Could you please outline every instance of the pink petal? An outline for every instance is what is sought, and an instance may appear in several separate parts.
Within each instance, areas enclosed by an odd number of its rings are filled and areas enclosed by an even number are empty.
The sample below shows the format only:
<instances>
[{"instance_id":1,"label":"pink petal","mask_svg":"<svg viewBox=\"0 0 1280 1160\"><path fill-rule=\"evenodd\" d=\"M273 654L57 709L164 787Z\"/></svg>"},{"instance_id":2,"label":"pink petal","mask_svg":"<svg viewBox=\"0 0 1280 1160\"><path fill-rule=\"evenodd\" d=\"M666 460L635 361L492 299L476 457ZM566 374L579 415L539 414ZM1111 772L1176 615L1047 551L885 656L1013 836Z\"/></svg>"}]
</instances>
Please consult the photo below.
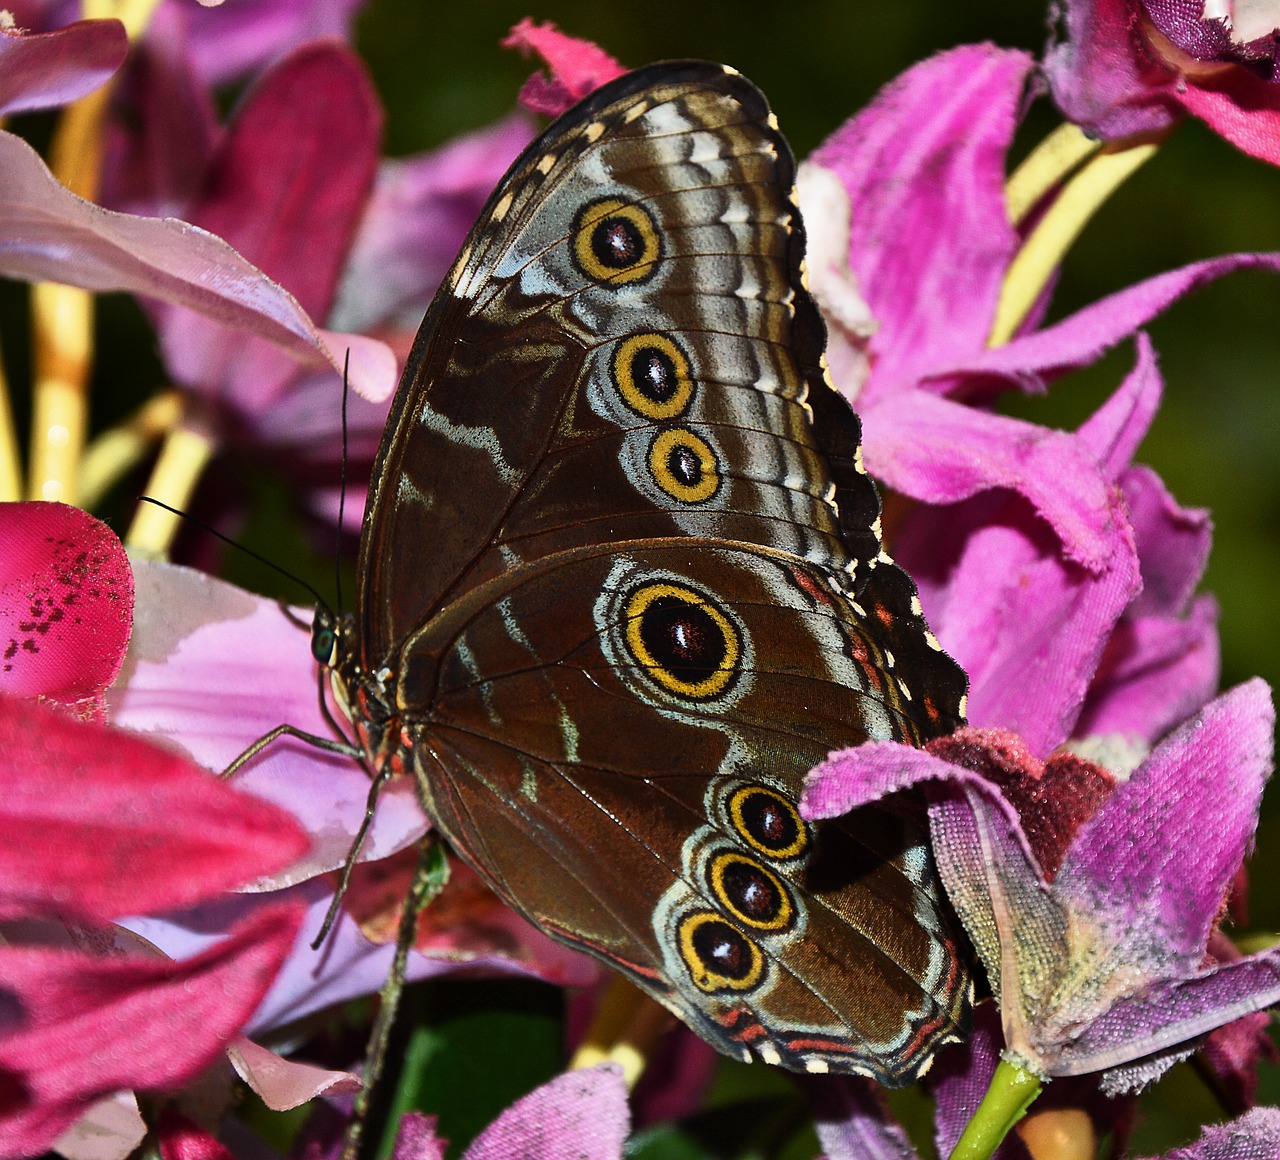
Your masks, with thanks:
<instances>
[{"instance_id":1,"label":"pink petal","mask_svg":"<svg viewBox=\"0 0 1280 1160\"><path fill-rule=\"evenodd\" d=\"M359 1076L345 1071L336 1071L286 1059L240 1035L227 1050L228 1056L237 1073L254 1092L272 1111L283 1111L298 1107L314 1098L328 1094L354 1093L362 1087Z\"/></svg>"},{"instance_id":2,"label":"pink petal","mask_svg":"<svg viewBox=\"0 0 1280 1160\"><path fill-rule=\"evenodd\" d=\"M23 1097L0 1110L0 1129L7 1149L26 1154L39 1153L94 1100L122 1088L167 1092L188 1083L220 1056L229 1038L239 1031L266 990L294 938L299 916L294 908L267 909L232 932L217 948L190 961L175 963L130 957L101 959L55 951L0 949L0 982L22 1006L24 1021L0 1039L0 1067L23 1085Z\"/></svg>"},{"instance_id":3,"label":"pink petal","mask_svg":"<svg viewBox=\"0 0 1280 1160\"><path fill-rule=\"evenodd\" d=\"M1136 334L1137 357L1133 369L1121 385L1103 405L1081 425L1077 435L1089 453L1097 462L1106 478L1116 480L1131 463L1139 445L1147 433L1161 401L1163 386L1151 341L1144 331Z\"/></svg>"},{"instance_id":4,"label":"pink petal","mask_svg":"<svg viewBox=\"0 0 1280 1160\"><path fill-rule=\"evenodd\" d=\"M1270 1160L1280 1154L1280 1109L1259 1106L1228 1123L1206 1127L1195 1144L1169 1152L1162 1158L1148 1158L1148 1160Z\"/></svg>"},{"instance_id":5,"label":"pink petal","mask_svg":"<svg viewBox=\"0 0 1280 1160\"><path fill-rule=\"evenodd\" d=\"M536 24L528 17L517 24L502 42L502 47L516 49L527 57L536 52L546 62L551 75L535 74L528 79L520 95L520 101L529 111L555 117L596 89L626 71L619 63L592 42L568 36L560 32L553 23Z\"/></svg>"},{"instance_id":6,"label":"pink petal","mask_svg":"<svg viewBox=\"0 0 1280 1160\"><path fill-rule=\"evenodd\" d=\"M162 1108L157 1118L156 1135L161 1160L235 1160L231 1153L207 1130L193 1122L170 1105Z\"/></svg>"},{"instance_id":7,"label":"pink petal","mask_svg":"<svg viewBox=\"0 0 1280 1160\"><path fill-rule=\"evenodd\" d=\"M1134 332L1186 293L1236 270L1253 268L1280 271L1280 255L1269 253L1240 253L1197 262L1147 279L1096 302L1052 326L1016 338L1009 343L934 369L930 373L940 378L990 374L999 375L1041 390L1041 380L1092 363L1106 350Z\"/></svg>"},{"instance_id":8,"label":"pink petal","mask_svg":"<svg viewBox=\"0 0 1280 1160\"><path fill-rule=\"evenodd\" d=\"M98 292L121 290L195 309L205 316L276 343L305 365L327 362L340 372L347 347L351 352L350 384L368 398L386 398L394 388L397 374L395 357L383 343L357 335L335 335L318 329L289 293L266 277L221 240L176 219L141 218L104 210L71 194L54 179L37 154L19 138L0 131L0 274L25 281L60 281Z\"/></svg>"},{"instance_id":9,"label":"pink petal","mask_svg":"<svg viewBox=\"0 0 1280 1160\"><path fill-rule=\"evenodd\" d=\"M857 1076L805 1077L801 1082L813 1115L815 1130L826 1160L917 1160L917 1154L906 1132L894 1118L881 1089L871 1081Z\"/></svg>"},{"instance_id":10,"label":"pink petal","mask_svg":"<svg viewBox=\"0 0 1280 1160\"><path fill-rule=\"evenodd\" d=\"M1154 471L1141 465L1125 471L1120 480L1138 548L1143 580L1143 590L1135 599L1128 613L1131 617L1180 614L1185 610L1206 568L1212 539L1212 522L1207 510L1182 508L1170 495Z\"/></svg>"},{"instance_id":11,"label":"pink petal","mask_svg":"<svg viewBox=\"0 0 1280 1160\"><path fill-rule=\"evenodd\" d=\"M1152 63L1138 46L1140 12L1133 0L1065 0L1067 38L1047 51L1043 67L1054 99L1066 116L1095 138L1112 139L1161 131L1173 123L1178 115L1174 98L1174 75Z\"/></svg>"},{"instance_id":12,"label":"pink petal","mask_svg":"<svg viewBox=\"0 0 1280 1160\"><path fill-rule=\"evenodd\" d=\"M132 624L133 578L122 544L109 528L80 509L59 503L0 503L0 689L9 696L47 698L68 705L97 700L121 667Z\"/></svg>"},{"instance_id":13,"label":"pink petal","mask_svg":"<svg viewBox=\"0 0 1280 1160\"><path fill-rule=\"evenodd\" d=\"M445 1160L448 1142L436 1134L437 1118L414 1111L409 1111L402 1115L390 1160Z\"/></svg>"},{"instance_id":14,"label":"pink petal","mask_svg":"<svg viewBox=\"0 0 1280 1160\"><path fill-rule=\"evenodd\" d=\"M1217 603L1209 596L1195 601L1185 617L1142 617L1122 620L1108 641L1074 730L1078 736L1118 734L1152 743L1204 705L1217 690L1221 670L1217 628Z\"/></svg>"},{"instance_id":15,"label":"pink petal","mask_svg":"<svg viewBox=\"0 0 1280 1160\"><path fill-rule=\"evenodd\" d=\"M0 917L48 916L102 922L122 915L187 905L290 863L306 849L306 838L286 813L221 783L173 753L111 727L76 720L32 703L0 697L0 748L8 775L0 806Z\"/></svg>"},{"instance_id":16,"label":"pink petal","mask_svg":"<svg viewBox=\"0 0 1280 1160\"><path fill-rule=\"evenodd\" d=\"M625 1086L618 1066L607 1063L591 1069L568 1072L548 1082L515 1103L477 1137L464 1154L464 1160L506 1160L517 1155L529 1160L558 1160L569 1155L583 1160L620 1160L630 1124Z\"/></svg>"},{"instance_id":17,"label":"pink petal","mask_svg":"<svg viewBox=\"0 0 1280 1160\"><path fill-rule=\"evenodd\" d=\"M373 182L382 127L382 109L363 66L353 53L337 43L322 40L294 51L260 79L246 97L209 164L203 189L184 214L197 226L219 236L293 294L299 305L313 317L323 318L331 306L339 274ZM161 342L169 369L186 384L222 395L248 413L269 406L296 366L277 349L182 308L174 307L160 311Z\"/></svg>"},{"instance_id":18,"label":"pink petal","mask_svg":"<svg viewBox=\"0 0 1280 1160\"><path fill-rule=\"evenodd\" d=\"M439 284L456 257L464 239L494 187L533 135L529 121L522 116L513 116L479 131L456 138L437 150L410 158L382 162L344 273L332 321L347 330L362 331L390 323L414 331Z\"/></svg>"},{"instance_id":19,"label":"pink petal","mask_svg":"<svg viewBox=\"0 0 1280 1160\"><path fill-rule=\"evenodd\" d=\"M1116 953L1131 965L1148 965L1151 970L1197 966L1229 885L1254 837L1262 788L1270 773L1274 715L1267 684L1256 678L1219 697L1162 742L1084 827L1067 855L1055 886L1066 906L1093 915L1119 940Z\"/></svg>"},{"instance_id":20,"label":"pink petal","mask_svg":"<svg viewBox=\"0 0 1280 1160\"><path fill-rule=\"evenodd\" d=\"M1175 98L1185 109L1207 123L1215 132L1247 154L1275 165L1280 163L1280 87L1252 75L1241 66L1220 77L1208 78L1200 84L1189 84L1174 90Z\"/></svg>"},{"instance_id":21,"label":"pink petal","mask_svg":"<svg viewBox=\"0 0 1280 1160\"><path fill-rule=\"evenodd\" d=\"M134 634L117 686L108 693L109 717L119 726L166 739L211 771L221 771L253 742L283 723L325 738L333 736L317 705L317 666L311 655L307 629L289 619L280 605L199 572L164 563L139 561L136 567L138 591ZM314 839L305 856L257 887L275 889L342 866L365 811L370 785L368 774L357 761L286 737L272 744L236 777L235 786L291 812ZM362 860L381 858L415 841L428 828L409 779L401 779L382 789L375 824L361 852Z\"/></svg>"},{"instance_id":22,"label":"pink petal","mask_svg":"<svg viewBox=\"0 0 1280 1160\"><path fill-rule=\"evenodd\" d=\"M934 1142L939 1156L950 1156L971 1116L985 1094L995 1073L1003 1043L1000 1034L999 1012L993 1001L976 1004L973 1013L973 1029L965 1043L950 1046L940 1053L924 1084L935 1100L935 1129ZM997 1154L1000 1160L1023 1160L1028 1154L1012 1134Z\"/></svg>"},{"instance_id":23,"label":"pink petal","mask_svg":"<svg viewBox=\"0 0 1280 1160\"><path fill-rule=\"evenodd\" d=\"M139 1110L136 1097L131 1091L115 1092L93 1104L72 1126L63 1131L53 1143L52 1150L67 1160L128 1160L143 1141L149 1129Z\"/></svg>"},{"instance_id":24,"label":"pink petal","mask_svg":"<svg viewBox=\"0 0 1280 1160\"><path fill-rule=\"evenodd\" d=\"M1060 539L1066 557L1096 574L1114 553L1115 515L1110 489L1084 445L1073 435L1010 417L994 414L921 391L908 391L861 409L867 470L891 488L930 504L950 504L996 488L1010 489L1024 496Z\"/></svg>"},{"instance_id":25,"label":"pink petal","mask_svg":"<svg viewBox=\"0 0 1280 1160\"><path fill-rule=\"evenodd\" d=\"M1018 241L1004 209L1004 158L1016 124L1025 79L1033 63L1027 54L976 44L940 54L912 68L887 86L867 109L845 124L815 152L812 159L841 176L853 205L849 258L860 289L881 327L870 343L875 369L866 389L864 404L919 380L924 374L955 357L955 351L981 350L991 328L999 288Z\"/></svg>"},{"instance_id":26,"label":"pink petal","mask_svg":"<svg viewBox=\"0 0 1280 1160\"><path fill-rule=\"evenodd\" d=\"M124 26L116 19L78 21L51 32L32 35L0 28L0 116L64 105L100 87L123 63L128 47Z\"/></svg>"}]
</instances>

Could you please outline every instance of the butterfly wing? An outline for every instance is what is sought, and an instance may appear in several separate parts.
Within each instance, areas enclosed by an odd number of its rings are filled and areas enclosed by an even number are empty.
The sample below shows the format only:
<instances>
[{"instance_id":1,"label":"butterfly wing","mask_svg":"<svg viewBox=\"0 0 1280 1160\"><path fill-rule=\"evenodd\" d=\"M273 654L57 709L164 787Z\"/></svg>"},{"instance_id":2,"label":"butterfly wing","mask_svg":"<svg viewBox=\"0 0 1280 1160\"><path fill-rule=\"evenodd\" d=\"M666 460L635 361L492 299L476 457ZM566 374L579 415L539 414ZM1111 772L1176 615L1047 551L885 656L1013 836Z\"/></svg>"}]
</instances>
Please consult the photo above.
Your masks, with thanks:
<instances>
[{"instance_id":1,"label":"butterfly wing","mask_svg":"<svg viewBox=\"0 0 1280 1160\"><path fill-rule=\"evenodd\" d=\"M718 1046L798 1068L865 1071L892 1083L909 1080L962 1019L968 981L915 810L878 810L816 830L801 823L795 806L804 773L831 749L878 737L914 742L947 731L961 720L964 677L927 634L911 582L880 553L876 490L859 468L857 419L824 379L822 322L802 283L803 231L792 195L793 160L757 90L719 65L657 65L609 84L558 121L519 158L486 207L421 329L384 436L362 535L359 627L365 671L387 672L426 805L455 846L506 899L549 931L620 966Z\"/></svg>"}]
</instances>

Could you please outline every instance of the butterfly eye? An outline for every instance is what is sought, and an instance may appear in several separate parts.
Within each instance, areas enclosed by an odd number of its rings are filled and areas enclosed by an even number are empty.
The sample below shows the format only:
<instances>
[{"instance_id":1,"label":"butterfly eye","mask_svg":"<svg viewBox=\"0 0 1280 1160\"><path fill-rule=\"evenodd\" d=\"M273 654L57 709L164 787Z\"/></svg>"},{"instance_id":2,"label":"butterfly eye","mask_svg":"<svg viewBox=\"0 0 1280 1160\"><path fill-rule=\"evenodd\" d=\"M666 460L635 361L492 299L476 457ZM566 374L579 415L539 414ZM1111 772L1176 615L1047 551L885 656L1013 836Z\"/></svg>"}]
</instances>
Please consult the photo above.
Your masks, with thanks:
<instances>
[{"instance_id":1,"label":"butterfly eye","mask_svg":"<svg viewBox=\"0 0 1280 1160\"><path fill-rule=\"evenodd\" d=\"M336 643L336 634L333 629L323 627L313 630L311 642L311 651L314 659L321 664L329 665L333 662Z\"/></svg>"},{"instance_id":2,"label":"butterfly eye","mask_svg":"<svg viewBox=\"0 0 1280 1160\"><path fill-rule=\"evenodd\" d=\"M758 852L774 860L789 860L800 856L808 850L810 843L808 828L791 802L772 789L756 784L737 789L727 802L729 819L734 831Z\"/></svg>"},{"instance_id":3,"label":"butterfly eye","mask_svg":"<svg viewBox=\"0 0 1280 1160\"><path fill-rule=\"evenodd\" d=\"M747 991L759 986L764 974L764 960L760 949L737 928L712 912L695 912L682 919L679 925L678 940L681 955L697 987L704 992Z\"/></svg>"},{"instance_id":4,"label":"butterfly eye","mask_svg":"<svg viewBox=\"0 0 1280 1160\"><path fill-rule=\"evenodd\" d=\"M644 333L631 336L619 344L614 353L611 368L614 385L625 402L632 410L647 418L662 420L676 418L687 409L692 399L695 385L692 378L688 359L682 349L667 336L655 333Z\"/></svg>"},{"instance_id":5,"label":"butterfly eye","mask_svg":"<svg viewBox=\"0 0 1280 1160\"><path fill-rule=\"evenodd\" d=\"M673 428L662 432L654 439L649 456L649 468L656 482L670 496L684 503L700 503L712 498L719 489L720 477L716 455L708 443L693 432L683 428Z\"/></svg>"},{"instance_id":6,"label":"butterfly eye","mask_svg":"<svg viewBox=\"0 0 1280 1160\"><path fill-rule=\"evenodd\" d=\"M778 876L754 860L735 852L721 852L712 858L708 867L708 879L713 895L734 917L749 927L772 932L787 931L794 923L796 912L789 890Z\"/></svg>"},{"instance_id":7,"label":"butterfly eye","mask_svg":"<svg viewBox=\"0 0 1280 1160\"><path fill-rule=\"evenodd\" d=\"M691 589L668 583L651 583L638 588L628 599L626 610L626 644L633 658L656 682L671 693L693 700L705 700L718 696L728 688L736 676L741 654L741 640L737 629L722 610L705 597Z\"/></svg>"},{"instance_id":8,"label":"butterfly eye","mask_svg":"<svg viewBox=\"0 0 1280 1160\"><path fill-rule=\"evenodd\" d=\"M579 269L592 280L617 285L644 280L652 274L661 255L661 245L655 222L645 208L613 198L608 198L587 204L578 214L572 251Z\"/></svg>"}]
</instances>

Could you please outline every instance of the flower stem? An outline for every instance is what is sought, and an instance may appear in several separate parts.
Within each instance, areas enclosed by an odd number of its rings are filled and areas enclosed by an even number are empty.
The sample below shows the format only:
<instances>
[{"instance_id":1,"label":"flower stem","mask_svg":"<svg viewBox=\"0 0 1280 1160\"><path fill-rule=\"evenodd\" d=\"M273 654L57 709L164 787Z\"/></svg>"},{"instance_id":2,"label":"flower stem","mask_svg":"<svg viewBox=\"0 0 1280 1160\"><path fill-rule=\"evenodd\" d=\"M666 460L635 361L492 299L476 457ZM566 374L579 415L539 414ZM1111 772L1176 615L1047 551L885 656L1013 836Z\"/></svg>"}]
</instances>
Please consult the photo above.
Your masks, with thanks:
<instances>
[{"instance_id":1,"label":"flower stem","mask_svg":"<svg viewBox=\"0 0 1280 1160\"><path fill-rule=\"evenodd\" d=\"M1042 294L1067 251L1099 208L1117 188L1156 152L1160 142L1148 138L1110 143L1094 154L1066 184L1028 236L1010 265L1003 284L988 345L994 347L1009 342ZM1029 178L1018 194L1019 202L1024 204L1035 188Z\"/></svg>"},{"instance_id":2,"label":"flower stem","mask_svg":"<svg viewBox=\"0 0 1280 1160\"><path fill-rule=\"evenodd\" d=\"M22 498L20 451L10 398L8 383L4 370L2 358L0 358L0 502L12 502Z\"/></svg>"},{"instance_id":3,"label":"flower stem","mask_svg":"<svg viewBox=\"0 0 1280 1160\"><path fill-rule=\"evenodd\" d=\"M103 495L151 449L159 439L173 430L183 417L183 396L177 389L170 389L157 394L122 423L96 437L86 449L80 471L80 501L85 508L91 509L102 499Z\"/></svg>"},{"instance_id":4,"label":"flower stem","mask_svg":"<svg viewBox=\"0 0 1280 1160\"><path fill-rule=\"evenodd\" d=\"M1022 1067L1002 1058L987 1091L950 1156L950 1160L987 1160L1018 1121L1024 1116L1041 1089L1041 1081Z\"/></svg>"},{"instance_id":5,"label":"flower stem","mask_svg":"<svg viewBox=\"0 0 1280 1160\"><path fill-rule=\"evenodd\" d=\"M1051 132L1018 167L1007 181L1005 190L1007 210L1012 224L1018 226L1045 195L1065 180L1068 174L1102 146L1102 142L1090 139L1074 124L1066 123Z\"/></svg>"},{"instance_id":6,"label":"flower stem","mask_svg":"<svg viewBox=\"0 0 1280 1160\"><path fill-rule=\"evenodd\" d=\"M187 508L203 470L216 450L216 444L210 436L189 426L180 426L171 431L166 439L146 489L146 493L179 510ZM128 548L161 558L169 552L179 521L173 514L152 504L141 504L124 540Z\"/></svg>"},{"instance_id":7,"label":"flower stem","mask_svg":"<svg viewBox=\"0 0 1280 1160\"><path fill-rule=\"evenodd\" d=\"M672 1015L622 977L615 977L609 982L591 1026L570 1062L569 1069L585 1069L608 1061L620 1065L628 1089L632 1089L642 1075L658 1039L672 1022Z\"/></svg>"}]
</instances>

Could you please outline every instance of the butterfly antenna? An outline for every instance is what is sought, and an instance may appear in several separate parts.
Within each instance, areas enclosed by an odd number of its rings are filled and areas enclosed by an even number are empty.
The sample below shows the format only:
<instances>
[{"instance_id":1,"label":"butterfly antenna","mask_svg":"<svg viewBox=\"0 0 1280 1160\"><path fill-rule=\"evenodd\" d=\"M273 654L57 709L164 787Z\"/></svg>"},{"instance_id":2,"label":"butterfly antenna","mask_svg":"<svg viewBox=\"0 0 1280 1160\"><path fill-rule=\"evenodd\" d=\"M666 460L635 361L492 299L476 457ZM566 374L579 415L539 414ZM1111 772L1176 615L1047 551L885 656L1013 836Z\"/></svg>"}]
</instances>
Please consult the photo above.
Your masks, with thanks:
<instances>
[{"instance_id":1,"label":"butterfly antenna","mask_svg":"<svg viewBox=\"0 0 1280 1160\"><path fill-rule=\"evenodd\" d=\"M344 519L347 480L348 442L348 412L350 348L348 347L344 356L343 387L341 406L341 453L339 503L334 561L335 569L335 586L338 612L342 612L343 606L340 561Z\"/></svg>"},{"instance_id":2,"label":"butterfly antenna","mask_svg":"<svg viewBox=\"0 0 1280 1160\"><path fill-rule=\"evenodd\" d=\"M186 512L148 495L138 496L139 501L152 504L188 521L219 540L243 553L297 584L309 592L319 606L327 609L328 605L317 589L301 577L290 572L272 560L221 532L198 518Z\"/></svg>"}]
</instances>

